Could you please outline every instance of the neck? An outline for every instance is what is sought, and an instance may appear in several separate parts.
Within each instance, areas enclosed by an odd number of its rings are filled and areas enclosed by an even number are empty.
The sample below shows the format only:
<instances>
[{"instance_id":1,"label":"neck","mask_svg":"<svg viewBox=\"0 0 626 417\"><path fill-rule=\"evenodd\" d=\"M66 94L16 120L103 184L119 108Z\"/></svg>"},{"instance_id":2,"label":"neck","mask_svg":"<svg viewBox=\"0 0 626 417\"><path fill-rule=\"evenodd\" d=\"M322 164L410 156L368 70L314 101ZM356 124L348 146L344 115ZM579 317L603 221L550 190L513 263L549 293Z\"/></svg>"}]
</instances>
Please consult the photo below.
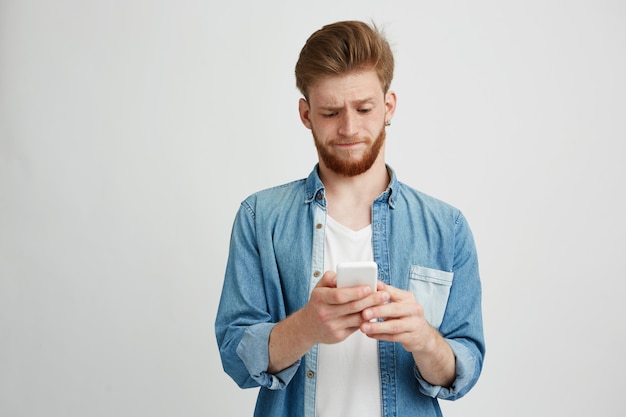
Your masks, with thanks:
<instances>
[{"instance_id":1,"label":"neck","mask_svg":"<svg viewBox=\"0 0 626 417\"><path fill-rule=\"evenodd\" d=\"M388 186L390 177L383 158L379 158L369 170L357 176L347 177L336 174L325 167L320 162L319 169L320 177L325 187L329 215L344 225L357 231L371 223L371 204Z\"/></svg>"}]
</instances>

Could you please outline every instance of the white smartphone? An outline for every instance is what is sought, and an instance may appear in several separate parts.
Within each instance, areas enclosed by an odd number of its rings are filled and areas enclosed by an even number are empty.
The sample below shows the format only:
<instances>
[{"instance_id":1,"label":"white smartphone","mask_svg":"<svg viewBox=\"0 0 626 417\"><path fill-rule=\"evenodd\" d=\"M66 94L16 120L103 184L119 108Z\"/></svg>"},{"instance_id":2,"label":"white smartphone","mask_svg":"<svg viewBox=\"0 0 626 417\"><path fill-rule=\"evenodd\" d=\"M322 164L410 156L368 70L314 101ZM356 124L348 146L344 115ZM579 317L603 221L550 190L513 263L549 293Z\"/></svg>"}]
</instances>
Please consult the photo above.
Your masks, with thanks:
<instances>
[{"instance_id":1,"label":"white smartphone","mask_svg":"<svg viewBox=\"0 0 626 417\"><path fill-rule=\"evenodd\" d=\"M370 262L348 262L338 263L336 271L337 275L337 288L362 285L369 285L375 292L377 286L378 270L377 263L372 261Z\"/></svg>"}]
</instances>

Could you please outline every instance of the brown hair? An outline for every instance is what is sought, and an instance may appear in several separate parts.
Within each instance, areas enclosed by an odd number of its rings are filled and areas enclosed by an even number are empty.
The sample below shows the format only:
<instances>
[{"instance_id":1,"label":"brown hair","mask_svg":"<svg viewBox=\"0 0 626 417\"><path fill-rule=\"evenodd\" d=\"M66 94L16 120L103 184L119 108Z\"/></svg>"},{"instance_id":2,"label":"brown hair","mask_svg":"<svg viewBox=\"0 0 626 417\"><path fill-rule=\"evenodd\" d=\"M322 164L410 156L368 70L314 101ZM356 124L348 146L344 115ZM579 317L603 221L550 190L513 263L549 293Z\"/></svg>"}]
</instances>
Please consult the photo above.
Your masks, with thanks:
<instances>
[{"instance_id":1,"label":"brown hair","mask_svg":"<svg viewBox=\"0 0 626 417\"><path fill-rule=\"evenodd\" d=\"M381 82L384 94L388 92L393 77L394 65L394 58L389 44L383 35L374 24L370 25L357 21L343 21L327 25L312 34L306 42L300 53L295 69L296 85L302 94L308 99L309 88L321 77L329 75L338 75L371 68L375 70Z\"/></svg>"}]
</instances>

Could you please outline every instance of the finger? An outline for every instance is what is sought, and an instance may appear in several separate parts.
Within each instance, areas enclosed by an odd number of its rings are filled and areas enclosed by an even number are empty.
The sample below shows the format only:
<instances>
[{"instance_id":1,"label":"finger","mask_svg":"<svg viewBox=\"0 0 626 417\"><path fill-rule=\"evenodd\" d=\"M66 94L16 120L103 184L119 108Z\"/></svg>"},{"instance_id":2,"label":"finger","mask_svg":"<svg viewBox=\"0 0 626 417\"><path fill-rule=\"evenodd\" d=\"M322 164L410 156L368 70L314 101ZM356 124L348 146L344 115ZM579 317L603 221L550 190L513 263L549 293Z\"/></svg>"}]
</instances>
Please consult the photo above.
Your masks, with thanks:
<instances>
[{"instance_id":1,"label":"finger","mask_svg":"<svg viewBox=\"0 0 626 417\"><path fill-rule=\"evenodd\" d=\"M387 290L383 292L378 292L378 293L387 295L387 299L391 298L390 302L384 302L375 304L364 309L362 313L362 317L366 321L374 319L381 319L386 320L396 318L400 318L419 315L420 309L421 306L414 300L405 300L399 301L397 295L394 303L392 292L388 292L389 286L387 286Z\"/></svg>"},{"instance_id":2,"label":"finger","mask_svg":"<svg viewBox=\"0 0 626 417\"><path fill-rule=\"evenodd\" d=\"M383 321L369 322L369 321L361 323L360 328L361 331L368 336L386 340L392 340L396 341L398 340L397 336L402 334L407 333L411 330L409 323L405 320L392 319Z\"/></svg>"},{"instance_id":3,"label":"finger","mask_svg":"<svg viewBox=\"0 0 626 417\"><path fill-rule=\"evenodd\" d=\"M316 285L316 289L318 287L328 287L335 288L336 286L336 274L334 271L328 270L330 271L326 271Z\"/></svg>"},{"instance_id":4,"label":"finger","mask_svg":"<svg viewBox=\"0 0 626 417\"><path fill-rule=\"evenodd\" d=\"M408 291L406 291L385 283L381 281L377 281L377 291L384 291L390 294L390 301L397 302L408 300L414 297L412 293Z\"/></svg>"},{"instance_id":5,"label":"finger","mask_svg":"<svg viewBox=\"0 0 626 417\"><path fill-rule=\"evenodd\" d=\"M373 304L372 300L368 298L373 292L370 286L366 285L361 286L349 287L334 289L330 295L331 299L328 301L334 304L346 304L348 309L347 312L359 312Z\"/></svg>"},{"instance_id":6,"label":"finger","mask_svg":"<svg viewBox=\"0 0 626 417\"><path fill-rule=\"evenodd\" d=\"M356 286L354 287L336 288L336 273L330 270L325 272L323 276L314 288L311 298L314 298L326 304L333 305L346 305L341 314L349 314L358 313L373 304L367 303L356 304L355 302L364 298L373 293L371 287L367 285Z\"/></svg>"},{"instance_id":7,"label":"finger","mask_svg":"<svg viewBox=\"0 0 626 417\"><path fill-rule=\"evenodd\" d=\"M384 286L384 290L390 294L390 301L395 302L400 302L408 300L414 299L413 294L409 291L402 290L396 287L387 284L383 284Z\"/></svg>"}]
</instances>

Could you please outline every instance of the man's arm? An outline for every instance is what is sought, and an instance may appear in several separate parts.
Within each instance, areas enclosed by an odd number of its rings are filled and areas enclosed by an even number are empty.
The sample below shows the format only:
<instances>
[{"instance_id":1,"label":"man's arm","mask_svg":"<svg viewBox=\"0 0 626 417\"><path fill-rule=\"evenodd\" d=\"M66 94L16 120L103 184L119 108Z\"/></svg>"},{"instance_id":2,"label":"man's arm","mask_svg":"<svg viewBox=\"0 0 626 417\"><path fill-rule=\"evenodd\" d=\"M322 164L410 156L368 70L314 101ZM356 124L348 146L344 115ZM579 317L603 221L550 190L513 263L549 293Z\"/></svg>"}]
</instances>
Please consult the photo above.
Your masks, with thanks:
<instances>
[{"instance_id":1,"label":"man's arm","mask_svg":"<svg viewBox=\"0 0 626 417\"><path fill-rule=\"evenodd\" d=\"M430 327L430 332L432 332L431 342L421 350L412 351L413 356L417 366L423 378L431 384L446 387L450 387L456 378L456 362L453 350L447 342L436 329Z\"/></svg>"},{"instance_id":2,"label":"man's arm","mask_svg":"<svg viewBox=\"0 0 626 417\"><path fill-rule=\"evenodd\" d=\"M314 344L310 338L303 335L304 321L301 317L304 310L300 310L275 325L270 334L269 341L269 362L267 372L271 374L275 374L289 367L308 352Z\"/></svg>"},{"instance_id":3,"label":"man's arm","mask_svg":"<svg viewBox=\"0 0 626 417\"><path fill-rule=\"evenodd\" d=\"M404 349L411 352L422 377L432 385L449 386L454 382L456 376L455 361L455 356L450 346L437 330L432 327L426 320L422 306L418 303L411 292L401 290L391 286L380 283L379 290L390 293L390 303L366 309L362 313L364 321L360 328L364 333L375 339L401 343ZM378 322L370 322L371 319L381 317L386 320Z\"/></svg>"}]
</instances>

